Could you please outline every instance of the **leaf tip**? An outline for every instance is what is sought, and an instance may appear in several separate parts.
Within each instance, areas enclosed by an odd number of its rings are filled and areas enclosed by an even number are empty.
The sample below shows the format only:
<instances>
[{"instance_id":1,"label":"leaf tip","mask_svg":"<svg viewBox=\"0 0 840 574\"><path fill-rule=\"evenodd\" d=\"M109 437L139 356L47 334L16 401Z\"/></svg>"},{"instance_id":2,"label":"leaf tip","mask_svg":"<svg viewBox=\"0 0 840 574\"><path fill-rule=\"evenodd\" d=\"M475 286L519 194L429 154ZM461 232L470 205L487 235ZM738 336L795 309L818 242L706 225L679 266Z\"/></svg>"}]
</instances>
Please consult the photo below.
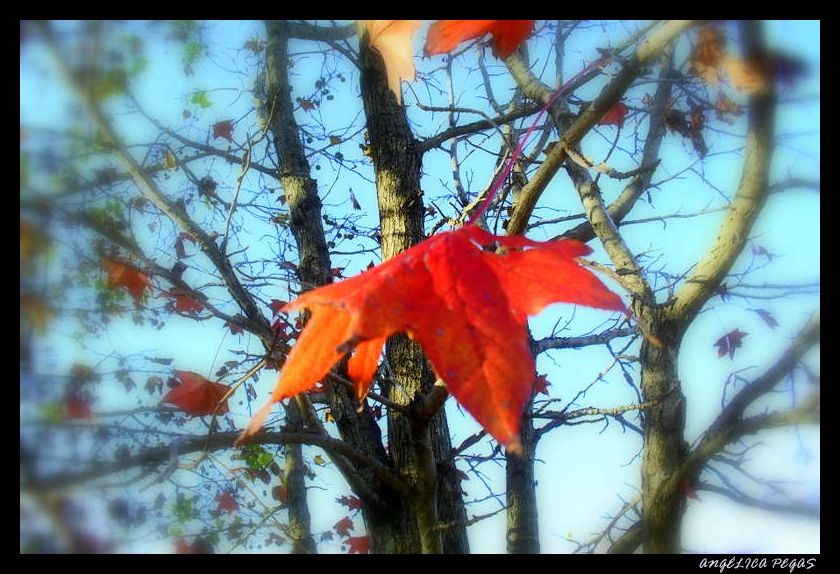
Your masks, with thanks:
<instances>
[{"instance_id":1,"label":"leaf tip","mask_svg":"<svg viewBox=\"0 0 840 574\"><path fill-rule=\"evenodd\" d=\"M521 442L519 438L515 438L506 444L505 447L508 453L521 457L524 453Z\"/></svg>"},{"instance_id":2,"label":"leaf tip","mask_svg":"<svg viewBox=\"0 0 840 574\"><path fill-rule=\"evenodd\" d=\"M262 430L262 427L269 414L274 401L270 399L252 418L248 425L245 429L234 442L234 446L238 447L242 446L248 442L257 434Z\"/></svg>"}]
</instances>

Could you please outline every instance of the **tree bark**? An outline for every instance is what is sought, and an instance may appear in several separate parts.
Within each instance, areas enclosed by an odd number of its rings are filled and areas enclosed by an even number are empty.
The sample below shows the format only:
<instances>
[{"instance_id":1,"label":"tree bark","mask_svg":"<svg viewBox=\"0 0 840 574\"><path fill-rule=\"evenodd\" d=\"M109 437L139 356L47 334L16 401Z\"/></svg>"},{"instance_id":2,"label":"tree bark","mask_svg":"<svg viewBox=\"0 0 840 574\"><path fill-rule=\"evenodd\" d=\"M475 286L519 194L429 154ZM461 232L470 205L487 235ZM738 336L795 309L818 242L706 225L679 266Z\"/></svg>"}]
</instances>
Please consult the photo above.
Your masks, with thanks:
<instances>
[{"instance_id":1,"label":"tree bark","mask_svg":"<svg viewBox=\"0 0 840 574\"><path fill-rule=\"evenodd\" d=\"M523 450L521 455L506 453L507 537L507 553L512 554L538 554L540 550L538 520L538 510L536 496L536 487L534 475L534 460L537 443L532 419L529 415L532 410L532 402L529 403L522 421L521 439Z\"/></svg>"},{"instance_id":2,"label":"tree bark","mask_svg":"<svg viewBox=\"0 0 840 574\"><path fill-rule=\"evenodd\" d=\"M285 193L290 214L290 225L300 256L298 268L302 291L331 282L330 259L321 218L321 202L318 195L317 182L310 175L310 168L299 135L299 129L294 117L291 90L288 77L289 62L288 53L289 24L283 21L271 21L266 23L267 34L265 84L263 89L258 85L257 96L262 99L261 108L273 139L279 165L278 177ZM356 412L356 401L343 386L331 385L328 395L332 413L342 439L368 456L384 464L388 463L378 425L369 411ZM401 500L398 495L375 479L370 468L348 461L346 465L339 465L351 485L361 483L366 486L365 491L356 493L365 503L363 515L368 526L371 552L391 552L400 551L393 544L379 542L386 538L389 526L376 518L381 517L388 521L391 513L387 509ZM366 492L378 493L377 502L385 504L385 510L377 509ZM287 476L290 483L304 485L303 479ZM291 465L298 472L303 472L302 465ZM296 454L289 449L292 458Z\"/></svg>"},{"instance_id":3,"label":"tree bark","mask_svg":"<svg viewBox=\"0 0 840 574\"><path fill-rule=\"evenodd\" d=\"M288 496L287 501L289 520L287 532L292 541L292 554L317 554L317 547L311 532L311 525L310 514L306 496L305 471L305 462L303 456L303 448L301 444L288 444L284 446L285 458L285 477ZM303 430L303 418L297 403L292 401L286 405L286 420L285 431L290 432L299 432Z\"/></svg>"},{"instance_id":4,"label":"tree bark","mask_svg":"<svg viewBox=\"0 0 840 574\"><path fill-rule=\"evenodd\" d=\"M645 437L642 458L642 528L643 546L645 553L678 553L680 549L681 523L685 505L685 498L680 488L660 488L683 462L689 448L683 437L685 422L685 398L682 392L677 370L679 350L683 333L681 325L666 320L658 309L639 304L637 311L640 325L644 325L648 335L643 342L640 353L642 400L653 405L643 413Z\"/></svg>"},{"instance_id":5,"label":"tree bark","mask_svg":"<svg viewBox=\"0 0 840 574\"><path fill-rule=\"evenodd\" d=\"M420 174L422 154L409 126L405 111L388 87L382 59L363 36L360 57L362 94L376 175L377 196L380 213L382 255L387 259L424 240L424 209L420 184ZM395 469L415 487L416 497L406 505L415 509L406 508L400 536L418 537L419 549L426 552L468 553L466 531L466 515L459 485L448 479L439 484L440 475L450 477L452 473L438 473L438 466L448 459L451 448L449 428L442 408L428 421L409 408L404 412L389 410L388 441ZM386 344L386 357L393 379L384 390L391 400L402 405L413 405L432 389L436 379L419 346L404 335L395 335ZM444 530L437 530L439 522L459 524Z\"/></svg>"}]
</instances>

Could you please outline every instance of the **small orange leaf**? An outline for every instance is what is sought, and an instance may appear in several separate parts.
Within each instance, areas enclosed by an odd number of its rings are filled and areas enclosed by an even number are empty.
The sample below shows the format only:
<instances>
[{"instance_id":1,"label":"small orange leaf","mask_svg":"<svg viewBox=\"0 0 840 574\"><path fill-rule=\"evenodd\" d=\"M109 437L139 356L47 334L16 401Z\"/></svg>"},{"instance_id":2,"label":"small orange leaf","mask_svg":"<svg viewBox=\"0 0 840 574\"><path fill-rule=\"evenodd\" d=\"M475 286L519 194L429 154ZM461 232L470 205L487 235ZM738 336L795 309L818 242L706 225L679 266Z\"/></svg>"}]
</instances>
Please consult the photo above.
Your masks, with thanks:
<instances>
[{"instance_id":1,"label":"small orange leaf","mask_svg":"<svg viewBox=\"0 0 840 574\"><path fill-rule=\"evenodd\" d=\"M534 20L440 20L432 25L429 29L424 53L428 56L450 52L462 42L481 37L489 33L493 36L492 43L494 54L501 59L509 57L530 34L533 30Z\"/></svg>"},{"instance_id":2,"label":"small orange leaf","mask_svg":"<svg viewBox=\"0 0 840 574\"><path fill-rule=\"evenodd\" d=\"M385 64L389 87L395 95L398 103L401 103L401 80L413 81L415 77L415 70L412 45L412 36L423 23L419 20L364 20L360 22L363 29L368 32L371 47L377 50L382 57Z\"/></svg>"},{"instance_id":3,"label":"small orange leaf","mask_svg":"<svg viewBox=\"0 0 840 574\"><path fill-rule=\"evenodd\" d=\"M173 404L193 416L201 416L214 414L223 415L228 412L227 398L220 405L220 402L229 390L228 385L212 382L196 373L176 370L175 374L181 383L163 397L162 402Z\"/></svg>"},{"instance_id":4,"label":"small orange leaf","mask_svg":"<svg viewBox=\"0 0 840 574\"><path fill-rule=\"evenodd\" d=\"M102 260L102 266L106 270L108 277L108 288L124 287L130 292L135 301L135 305L139 306L143 297L145 290L151 287L152 283L148 276L144 274L135 268L107 258Z\"/></svg>"},{"instance_id":5,"label":"small orange leaf","mask_svg":"<svg viewBox=\"0 0 840 574\"><path fill-rule=\"evenodd\" d=\"M621 128L623 126L628 110L627 106L621 102L618 102L611 107L601 118L597 123L600 125L615 125Z\"/></svg>"},{"instance_id":6,"label":"small orange leaf","mask_svg":"<svg viewBox=\"0 0 840 574\"><path fill-rule=\"evenodd\" d=\"M754 66L745 60L728 54L723 60L722 64L722 68L725 72L730 82L734 88L749 95L766 92L768 88L768 84L766 79L762 73Z\"/></svg>"},{"instance_id":7,"label":"small orange leaf","mask_svg":"<svg viewBox=\"0 0 840 574\"><path fill-rule=\"evenodd\" d=\"M719 83L720 68L725 52L725 39L718 29L711 25L705 25L698 31L698 42L689 59L690 66L695 74L711 86Z\"/></svg>"}]
</instances>

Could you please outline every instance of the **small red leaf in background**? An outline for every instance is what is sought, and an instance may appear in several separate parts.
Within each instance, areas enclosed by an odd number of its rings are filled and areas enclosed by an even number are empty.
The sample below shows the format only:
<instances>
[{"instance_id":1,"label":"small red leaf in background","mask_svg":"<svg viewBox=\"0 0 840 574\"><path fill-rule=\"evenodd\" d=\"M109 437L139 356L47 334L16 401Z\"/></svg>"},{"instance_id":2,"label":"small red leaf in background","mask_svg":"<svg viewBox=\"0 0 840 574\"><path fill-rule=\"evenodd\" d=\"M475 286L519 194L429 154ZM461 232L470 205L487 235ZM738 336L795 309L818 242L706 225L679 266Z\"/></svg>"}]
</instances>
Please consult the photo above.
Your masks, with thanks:
<instances>
[{"instance_id":1,"label":"small red leaf in background","mask_svg":"<svg viewBox=\"0 0 840 574\"><path fill-rule=\"evenodd\" d=\"M778 326L778 322L771 313L763 309L751 309L760 316L763 321L772 329L774 329Z\"/></svg>"},{"instance_id":2,"label":"small red leaf in background","mask_svg":"<svg viewBox=\"0 0 840 574\"><path fill-rule=\"evenodd\" d=\"M270 402L276 402L307 390L323 379L334 365L355 348L351 361L357 399L363 399L369 388L386 337L403 331L419 342L439 377L444 380L450 393L484 428L511 451L519 450L519 430L523 408L533 390L535 366L527 341L527 316L537 314L550 303L565 302L625 312L621 299L605 287L592 272L577 263L576 258L591 253L591 249L577 241L536 242L523 237L496 237L470 224L455 231L441 233L358 276L307 292L282 310L310 309L311 318L288 356ZM238 440L239 445L257 432L270 410L270 403L258 412Z\"/></svg>"},{"instance_id":3,"label":"small red leaf in background","mask_svg":"<svg viewBox=\"0 0 840 574\"><path fill-rule=\"evenodd\" d=\"M350 531L354 529L354 525L352 520L347 516L336 523L333 527L337 533L341 536L350 536Z\"/></svg>"},{"instance_id":4,"label":"small red leaf in background","mask_svg":"<svg viewBox=\"0 0 840 574\"><path fill-rule=\"evenodd\" d=\"M288 500L288 488L284 485L278 485L272 489L272 497L279 502L283 504L286 504Z\"/></svg>"},{"instance_id":5,"label":"small red leaf in background","mask_svg":"<svg viewBox=\"0 0 840 574\"><path fill-rule=\"evenodd\" d=\"M279 339L286 340L288 339L286 331L286 322L279 318L276 318L270 325L270 329L273 335L274 335Z\"/></svg>"},{"instance_id":6,"label":"small red leaf in background","mask_svg":"<svg viewBox=\"0 0 840 574\"><path fill-rule=\"evenodd\" d=\"M742 339L749 334L736 329L723 336L713 344L718 347L718 356L723 357L728 354L730 358L734 358L735 349L742 347Z\"/></svg>"},{"instance_id":7,"label":"small red leaf in background","mask_svg":"<svg viewBox=\"0 0 840 574\"><path fill-rule=\"evenodd\" d=\"M216 500L218 504L216 509L221 512L235 512L239 510L239 504L236 500L232 492L227 491L217 495Z\"/></svg>"},{"instance_id":8,"label":"small red leaf in background","mask_svg":"<svg viewBox=\"0 0 840 574\"><path fill-rule=\"evenodd\" d=\"M107 273L108 288L124 287L130 292L135 301L135 305L139 305L146 289L151 288L152 283L148 276L144 274L135 268L110 259L104 259L101 264Z\"/></svg>"},{"instance_id":9,"label":"small red leaf in background","mask_svg":"<svg viewBox=\"0 0 840 574\"><path fill-rule=\"evenodd\" d=\"M348 554L367 554L369 550L368 536L360 536L358 537L349 537L345 542L348 547Z\"/></svg>"},{"instance_id":10,"label":"small red leaf in background","mask_svg":"<svg viewBox=\"0 0 840 574\"><path fill-rule=\"evenodd\" d=\"M304 111L310 111L314 109L315 109L316 105L311 100L305 99L301 99L298 101L301 107Z\"/></svg>"},{"instance_id":11,"label":"small red leaf in background","mask_svg":"<svg viewBox=\"0 0 840 574\"><path fill-rule=\"evenodd\" d=\"M214 554L214 547L205 539L199 536L195 538L192 543L187 542L185 538L181 538L176 541L175 548L175 552L179 554Z\"/></svg>"},{"instance_id":12,"label":"small red leaf in background","mask_svg":"<svg viewBox=\"0 0 840 574\"><path fill-rule=\"evenodd\" d=\"M274 315L280 313L284 306L288 304L287 302L275 299L272 299L269 306L273 311Z\"/></svg>"},{"instance_id":13,"label":"small red leaf in background","mask_svg":"<svg viewBox=\"0 0 840 574\"><path fill-rule=\"evenodd\" d=\"M212 415L215 411L219 415L225 415L228 411L227 399L216 409L219 402L229 390L228 385L212 382L194 372L180 371L175 371L176 376L180 380L180 384L172 389L163 397L162 402L173 404L193 416Z\"/></svg>"},{"instance_id":14,"label":"small red leaf in background","mask_svg":"<svg viewBox=\"0 0 840 574\"><path fill-rule=\"evenodd\" d=\"M690 478L686 478L683 483L682 488L684 496L695 500L700 500L700 499L696 492L696 484Z\"/></svg>"},{"instance_id":15,"label":"small red leaf in background","mask_svg":"<svg viewBox=\"0 0 840 574\"><path fill-rule=\"evenodd\" d=\"M440 20L432 25L429 29L425 46L425 52L426 56L450 52L462 42L481 37L489 33L493 35L492 44L494 54L501 59L509 57L532 32L534 24L534 20Z\"/></svg>"},{"instance_id":16,"label":"small red leaf in background","mask_svg":"<svg viewBox=\"0 0 840 574\"><path fill-rule=\"evenodd\" d=\"M237 324L227 320L226 325L232 335L238 335L244 333L244 328Z\"/></svg>"},{"instance_id":17,"label":"small red leaf in background","mask_svg":"<svg viewBox=\"0 0 840 574\"><path fill-rule=\"evenodd\" d=\"M64 403L64 414L67 419L89 419L93 418L93 412L89 401L78 397L66 397Z\"/></svg>"},{"instance_id":18,"label":"small red leaf in background","mask_svg":"<svg viewBox=\"0 0 840 574\"><path fill-rule=\"evenodd\" d=\"M534 392L540 394L549 395L548 388L550 384L547 380L546 375L539 375L534 381Z\"/></svg>"},{"instance_id":19,"label":"small red leaf in background","mask_svg":"<svg viewBox=\"0 0 840 574\"><path fill-rule=\"evenodd\" d=\"M193 548L192 544L188 542L184 539L178 539L175 544L175 552L178 554L197 554Z\"/></svg>"},{"instance_id":20,"label":"small red leaf in background","mask_svg":"<svg viewBox=\"0 0 840 574\"><path fill-rule=\"evenodd\" d=\"M162 293L169 298L173 310L179 313L197 313L203 310L204 308L203 304L186 294L177 290L170 291Z\"/></svg>"},{"instance_id":21,"label":"small red leaf in background","mask_svg":"<svg viewBox=\"0 0 840 574\"><path fill-rule=\"evenodd\" d=\"M611 107L601 118L597 123L600 125L615 125L621 128L623 126L628 110L627 106L621 102L618 102Z\"/></svg>"},{"instance_id":22,"label":"small red leaf in background","mask_svg":"<svg viewBox=\"0 0 840 574\"><path fill-rule=\"evenodd\" d=\"M346 495L336 499L336 502L345 506L351 510L361 510L363 505L360 499L354 496L346 496Z\"/></svg>"},{"instance_id":23,"label":"small red leaf in background","mask_svg":"<svg viewBox=\"0 0 840 574\"><path fill-rule=\"evenodd\" d=\"M233 127L232 120L225 120L216 123L212 125L213 131L213 139L222 138L232 141L232 135Z\"/></svg>"}]
</instances>

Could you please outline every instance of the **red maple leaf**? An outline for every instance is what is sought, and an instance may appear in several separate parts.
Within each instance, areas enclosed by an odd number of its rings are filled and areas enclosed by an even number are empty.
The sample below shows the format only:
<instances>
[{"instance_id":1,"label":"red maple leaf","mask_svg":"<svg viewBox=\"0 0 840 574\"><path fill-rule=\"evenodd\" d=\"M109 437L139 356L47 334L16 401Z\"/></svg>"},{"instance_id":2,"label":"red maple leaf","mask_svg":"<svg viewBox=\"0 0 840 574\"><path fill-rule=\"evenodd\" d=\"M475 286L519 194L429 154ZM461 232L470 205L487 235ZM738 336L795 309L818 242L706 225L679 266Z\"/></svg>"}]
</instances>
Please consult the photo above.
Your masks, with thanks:
<instances>
[{"instance_id":1,"label":"red maple leaf","mask_svg":"<svg viewBox=\"0 0 840 574\"><path fill-rule=\"evenodd\" d=\"M358 537L349 537L344 543L348 545L348 554L365 554L369 553L369 545L367 536L360 536Z\"/></svg>"},{"instance_id":2,"label":"red maple leaf","mask_svg":"<svg viewBox=\"0 0 840 574\"><path fill-rule=\"evenodd\" d=\"M220 511L235 512L239 510L239 504L236 500L232 492L226 491L216 496L217 506L217 510Z\"/></svg>"},{"instance_id":3,"label":"red maple leaf","mask_svg":"<svg viewBox=\"0 0 840 574\"><path fill-rule=\"evenodd\" d=\"M489 33L493 36L492 44L494 53L499 59L504 59L510 56L528 36L533 31L534 20L440 20L432 25L429 29L425 49L426 56L449 52L456 48L461 42L481 37Z\"/></svg>"},{"instance_id":4,"label":"red maple leaf","mask_svg":"<svg viewBox=\"0 0 840 574\"><path fill-rule=\"evenodd\" d=\"M345 496L340 497L335 500L340 504L347 506L351 510L361 510L363 505L360 499L354 496Z\"/></svg>"},{"instance_id":5,"label":"red maple leaf","mask_svg":"<svg viewBox=\"0 0 840 574\"><path fill-rule=\"evenodd\" d=\"M225 120L216 123L212 125L213 131L213 140L221 137L228 140L228 141L232 141L232 135L233 127L232 120Z\"/></svg>"},{"instance_id":6,"label":"red maple leaf","mask_svg":"<svg viewBox=\"0 0 840 574\"><path fill-rule=\"evenodd\" d=\"M273 403L312 388L351 350L356 349L348 364L348 374L355 384L357 397L362 400L370 386L386 338L403 331L419 342L438 376L445 382L450 392L483 427L513 452L519 449L520 416L532 390L535 364L527 343L527 316L536 314L552 302L568 302L606 309L625 310L620 298L605 287L592 273L574 261L592 250L578 241L537 242L521 237L498 237L470 224L458 230L437 235L358 276L308 292L285 307L285 311L307 308L313 315L288 356L271 401L258 412L240 438L240 443L258 431ZM498 244L504 252L492 251Z\"/></svg>"},{"instance_id":7,"label":"red maple leaf","mask_svg":"<svg viewBox=\"0 0 840 574\"><path fill-rule=\"evenodd\" d=\"M597 123L600 125L615 125L622 128L628 111L627 106L620 102L618 102L611 107L601 118Z\"/></svg>"},{"instance_id":8,"label":"red maple leaf","mask_svg":"<svg viewBox=\"0 0 840 574\"><path fill-rule=\"evenodd\" d=\"M173 404L193 416L199 416L216 414L223 415L228 412L228 405L226 400L220 404L220 402L229 389L228 385L212 382L196 373L176 370L175 374L181 383L172 389L162 398L162 402Z\"/></svg>"},{"instance_id":9,"label":"red maple leaf","mask_svg":"<svg viewBox=\"0 0 840 574\"><path fill-rule=\"evenodd\" d=\"M70 396L64 399L64 409L65 417L69 419L89 419L93 418L93 412L89 401L82 398Z\"/></svg>"},{"instance_id":10,"label":"red maple leaf","mask_svg":"<svg viewBox=\"0 0 840 574\"><path fill-rule=\"evenodd\" d=\"M108 278L107 283L109 288L124 287L130 292L135 301L135 304L139 306L146 289L151 287L152 283L149 277L135 268L111 259L103 259L102 266L107 273Z\"/></svg>"},{"instance_id":11,"label":"red maple leaf","mask_svg":"<svg viewBox=\"0 0 840 574\"><path fill-rule=\"evenodd\" d=\"M735 349L742 347L742 339L749 334L736 329L723 336L713 344L718 347L718 356L722 357L728 354L730 358L734 358Z\"/></svg>"},{"instance_id":12,"label":"red maple leaf","mask_svg":"<svg viewBox=\"0 0 840 574\"><path fill-rule=\"evenodd\" d=\"M341 536L350 536L350 531L354 529L354 525L352 520L347 515L339 521L333 527L337 533Z\"/></svg>"},{"instance_id":13,"label":"red maple leaf","mask_svg":"<svg viewBox=\"0 0 840 574\"><path fill-rule=\"evenodd\" d=\"M178 290L171 290L173 291L164 292L163 294L171 299L172 309L179 313L196 313L201 312L204 308L203 304L192 297Z\"/></svg>"},{"instance_id":14,"label":"red maple leaf","mask_svg":"<svg viewBox=\"0 0 840 574\"><path fill-rule=\"evenodd\" d=\"M236 335L244 333L244 328L241 326L231 321L227 321L226 324L231 334Z\"/></svg>"},{"instance_id":15,"label":"red maple leaf","mask_svg":"<svg viewBox=\"0 0 840 574\"><path fill-rule=\"evenodd\" d=\"M545 375L539 375L534 381L534 391L539 394L549 395L548 388L550 385Z\"/></svg>"}]
</instances>

